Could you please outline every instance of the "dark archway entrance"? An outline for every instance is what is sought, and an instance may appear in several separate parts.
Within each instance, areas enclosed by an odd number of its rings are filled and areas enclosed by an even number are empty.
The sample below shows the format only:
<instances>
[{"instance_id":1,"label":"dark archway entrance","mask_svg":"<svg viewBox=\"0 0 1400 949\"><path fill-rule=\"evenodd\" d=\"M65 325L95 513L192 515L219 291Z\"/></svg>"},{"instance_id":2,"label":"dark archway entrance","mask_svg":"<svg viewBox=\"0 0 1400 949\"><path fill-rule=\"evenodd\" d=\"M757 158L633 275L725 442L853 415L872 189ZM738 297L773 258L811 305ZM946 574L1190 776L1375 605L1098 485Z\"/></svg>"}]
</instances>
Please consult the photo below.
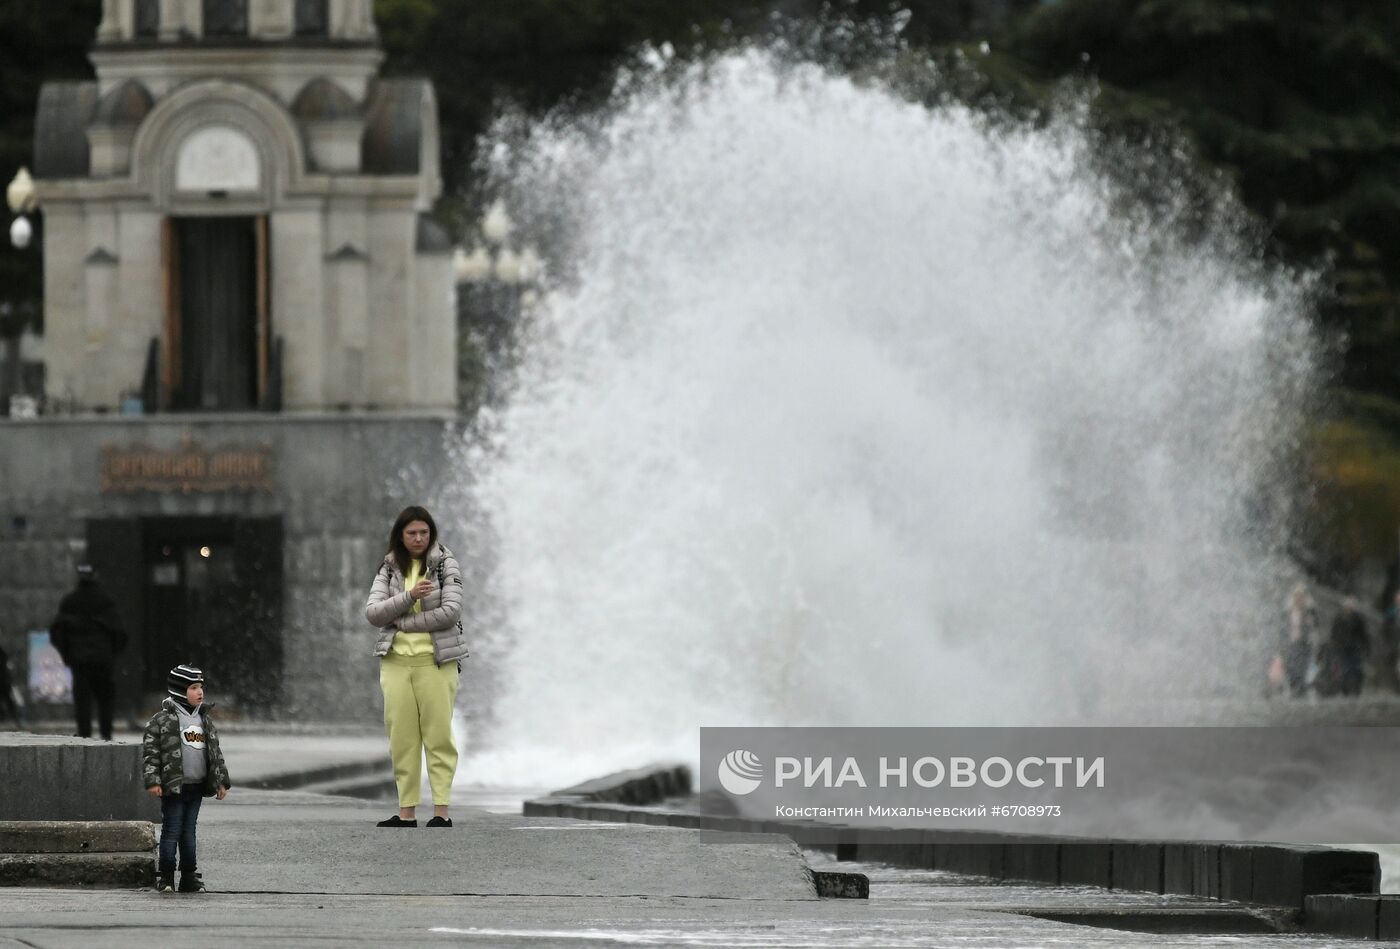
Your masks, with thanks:
<instances>
[{"instance_id":1,"label":"dark archway entrance","mask_svg":"<svg viewBox=\"0 0 1400 949\"><path fill-rule=\"evenodd\" d=\"M88 558L97 568L105 586L116 602L131 635L121 681L138 717L152 713L149 707L165 690L166 672L173 664L191 661L205 668L213 700L246 711L266 712L276 707L282 690L282 517L164 517L134 519L99 519L88 521Z\"/></svg>"}]
</instances>

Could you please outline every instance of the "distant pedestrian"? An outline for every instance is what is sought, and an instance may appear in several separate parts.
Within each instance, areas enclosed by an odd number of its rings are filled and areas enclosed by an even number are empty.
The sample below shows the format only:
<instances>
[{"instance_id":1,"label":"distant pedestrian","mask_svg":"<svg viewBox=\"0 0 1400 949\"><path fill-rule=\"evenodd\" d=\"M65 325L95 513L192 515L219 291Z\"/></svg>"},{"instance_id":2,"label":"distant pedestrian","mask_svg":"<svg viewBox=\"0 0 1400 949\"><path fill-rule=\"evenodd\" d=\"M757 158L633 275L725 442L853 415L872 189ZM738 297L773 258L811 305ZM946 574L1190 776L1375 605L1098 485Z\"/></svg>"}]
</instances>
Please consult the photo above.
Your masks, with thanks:
<instances>
[{"instance_id":1,"label":"distant pedestrian","mask_svg":"<svg viewBox=\"0 0 1400 949\"><path fill-rule=\"evenodd\" d=\"M1326 695L1359 696L1364 683L1366 662L1372 650L1364 619L1360 614L1354 597L1345 597L1341 609L1333 622L1328 640L1319 651L1320 680L1319 693Z\"/></svg>"},{"instance_id":2,"label":"distant pedestrian","mask_svg":"<svg viewBox=\"0 0 1400 949\"><path fill-rule=\"evenodd\" d=\"M1400 590L1397 590L1384 610L1375 664L1375 683L1377 687L1395 693L1400 693L1400 675L1397 671L1397 664L1400 664Z\"/></svg>"},{"instance_id":3,"label":"distant pedestrian","mask_svg":"<svg viewBox=\"0 0 1400 949\"><path fill-rule=\"evenodd\" d=\"M0 713L6 713L14 722L17 729L24 729L24 720L21 704L13 685L8 654L0 644Z\"/></svg>"},{"instance_id":4,"label":"distant pedestrian","mask_svg":"<svg viewBox=\"0 0 1400 949\"><path fill-rule=\"evenodd\" d=\"M416 809L421 797L420 778L425 752L434 810L427 827L452 827L448 812L458 756L452 733L452 718L461 672L460 660L468 655L461 623L461 572L456 558L438 539L437 527L424 507L409 506L400 513L391 528L387 552L375 576L365 609L368 621L380 630L373 653L380 658L380 679L386 728L398 795L399 813L377 824L382 827L417 827Z\"/></svg>"},{"instance_id":5,"label":"distant pedestrian","mask_svg":"<svg viewBox=\"0 0 1400 949\"><path fill-rule=\"evenodd\" d=\"M222 801L232 785L210 713L214 704L205 702L204 673L194 665L182 664L171 669L168 676L168 694L147 724L143 738L143 772L146 791L161 800L162 822L156 891L173 892L178 850L179 892L205 892L197 858L196 824L203 798L212 796Z\"/></svg>"},{"instance_id":6,"label":"distant pedestrian","mask_svg":"<svg viewBox=\"0 0 1400 949\"><path fill-rule=\"evenodd\" d=\"M127 636L113 601L102 588L94 568L87 563L77 566L77 587L61 600L58 613L50 625L50 640L72 672L74 709L78 736L90 737L92 733L92 705L96 702L101 738L112 739L112 724L115 693L114 672L115 660L125 647Z\"/></svg>"},{"instance_id":7,"label":"distant pedestrian","mask_svg":"<svg viewBox=\"0 0 1400 949\"><path fill-rule=\"evenodd\" d=\"M1283 676L1292 695L1301 697L1308 685L1308 673L1318 632L1318 620L1313 602L1307 591L1306 585L1300 582L1291 591L1285 604L1284 622L1280 637L1278 660L1282 667Z\"/></svg>"}]
</instances>

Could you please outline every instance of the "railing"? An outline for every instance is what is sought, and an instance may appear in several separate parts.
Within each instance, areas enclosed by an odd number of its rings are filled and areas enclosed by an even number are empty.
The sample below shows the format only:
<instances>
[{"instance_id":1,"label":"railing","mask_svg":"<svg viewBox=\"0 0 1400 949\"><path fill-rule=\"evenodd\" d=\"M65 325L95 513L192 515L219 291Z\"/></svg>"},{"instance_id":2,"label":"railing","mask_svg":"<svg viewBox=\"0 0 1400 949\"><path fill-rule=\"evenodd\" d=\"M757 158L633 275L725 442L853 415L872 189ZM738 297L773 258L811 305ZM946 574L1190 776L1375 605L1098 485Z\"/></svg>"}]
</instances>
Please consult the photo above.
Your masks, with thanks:
<instances>
[{"instance_id":1,"label":"railing","mask_svg":"<svg viewBox=\"0 0 1400 949\"><path fill-rule=\"evenodd\" d=\"M160 404L160 377L159 373L160 345L159 339L153 337L149 342L146 361L142 379L141 390L142 408L143 412L156 412Z\"/></svg>"},{"instance_id":2,"label":"railing","mask_svg":"<svg viewBox=\"0 0 1400 949\"><path fill-rule=\"evenodd\" d=\"M152 337L149 342L139 393L139 409L129 414L155 414L168 411L168 393L162 391L161 378L161 343L159 337ZM264 390L256 410L268 412L281 412L283 403L284 339L278 335L273 340L268 357L268 368Z\"/></svg>"}]
</instances>

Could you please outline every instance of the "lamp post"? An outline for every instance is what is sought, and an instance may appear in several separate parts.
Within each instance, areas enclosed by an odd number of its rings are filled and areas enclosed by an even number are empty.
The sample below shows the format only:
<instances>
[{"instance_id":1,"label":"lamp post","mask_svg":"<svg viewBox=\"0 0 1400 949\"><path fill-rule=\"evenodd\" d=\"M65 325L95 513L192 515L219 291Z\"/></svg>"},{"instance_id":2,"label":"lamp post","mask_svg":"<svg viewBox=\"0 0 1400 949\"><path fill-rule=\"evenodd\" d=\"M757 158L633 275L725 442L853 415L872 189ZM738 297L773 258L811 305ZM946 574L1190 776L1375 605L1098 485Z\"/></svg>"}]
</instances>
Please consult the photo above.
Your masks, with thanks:
<instances>
[{"instance_id":1,"label":"lamp post","mask_svg":"<svg viewBox=\"0 0 1400 949\"><path fill-rule=\"evenodd\" d=\"M9 233L12 245L19 250L26 249L32 239L33 229L26 215L34 212L38 205L32 178L26 167L21 167L7 187L6 192L7 203L11 212L15 217L11 224Z\"/></svg>"},{"instance_id":2,"label":"lamp post","mask_svg":"<svg viewBox=\"0 0 1400 949\"><path fill-rule=\"evenodd\" d=\"M3 338L6 355L5 364L0 367L0 415L12 417L32 417L37 409L36 399L20 395L22 368L27 350L34 351L34 336L29 330L33 314L33 304L27 301L13 306L7 301L0 305L0 334ZM33 227L27 216L37 210L38 202L32 178L26 167L21 167L6 187L6 201L13 218L9 228L10 241L17 250L23 251L30 245L33 235Z\"/></svg>"},{"instance_id":3,"label":"lamp post","mask_svg":"<svg viewBox=\"0 0 1400 949\"><path fill-rule=\"evenodd\" d=\"M493 380L503 367L500 362L507 352L509 340L523 308L539 297L534 287L544 278L544 263L537 250L528 243L521 247L511 239L517 227L499 198L487 210L479 224L481 239L470 251L462 247L455 248L452 261L459 302L459 330L464 340L462 408L469 412L494 391Z\"/></svg>"},{"instance_id":4,"label":"lamp post","mask_svg":"<svg viewBox=\"0 0 1400 949\"><path fill-rule=\"evenodd\" d=\"M519 299L526 288L540 281L544 272L544 262L535 248L528 244L517 250L510 239L516 228L503 203L498 198L488 209L480 224L480 232L485 244L478 244L468 251L459 246L453 253L454 277L459 286L466 285L474 291L485 291L490 312L487 316L495 320L515 317Z\"/></svg>"}]
</instances>

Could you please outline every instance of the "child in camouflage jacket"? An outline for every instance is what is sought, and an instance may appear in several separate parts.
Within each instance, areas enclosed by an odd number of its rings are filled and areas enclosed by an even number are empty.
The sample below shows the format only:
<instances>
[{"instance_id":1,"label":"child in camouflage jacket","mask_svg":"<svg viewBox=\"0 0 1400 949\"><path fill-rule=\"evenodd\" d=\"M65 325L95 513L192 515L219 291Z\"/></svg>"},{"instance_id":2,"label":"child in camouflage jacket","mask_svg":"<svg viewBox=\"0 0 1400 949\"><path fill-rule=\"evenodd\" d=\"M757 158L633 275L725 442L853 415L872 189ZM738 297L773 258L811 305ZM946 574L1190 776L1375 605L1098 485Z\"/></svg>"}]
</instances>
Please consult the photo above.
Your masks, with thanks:
<instances>
[{"instance_id":1,"label":"child in camouflage jacket","mask_svg":"<svg viewBox=\"0 0 1400 949\"><path fill-rule=\"evenodd\" d=\"M168 695L147 724L143 738L144 782L148 792L161 800L163 818L156 889L160 892L173 891L177 848L179 854L180 892L206 892L197 868L196 825L203 797L213 796L222 801L231 785L216 729L208 712L213 706L204 702L204 678L201 670L191 665L178 665L169 672Z\"/></svg>"}]
</instances>

